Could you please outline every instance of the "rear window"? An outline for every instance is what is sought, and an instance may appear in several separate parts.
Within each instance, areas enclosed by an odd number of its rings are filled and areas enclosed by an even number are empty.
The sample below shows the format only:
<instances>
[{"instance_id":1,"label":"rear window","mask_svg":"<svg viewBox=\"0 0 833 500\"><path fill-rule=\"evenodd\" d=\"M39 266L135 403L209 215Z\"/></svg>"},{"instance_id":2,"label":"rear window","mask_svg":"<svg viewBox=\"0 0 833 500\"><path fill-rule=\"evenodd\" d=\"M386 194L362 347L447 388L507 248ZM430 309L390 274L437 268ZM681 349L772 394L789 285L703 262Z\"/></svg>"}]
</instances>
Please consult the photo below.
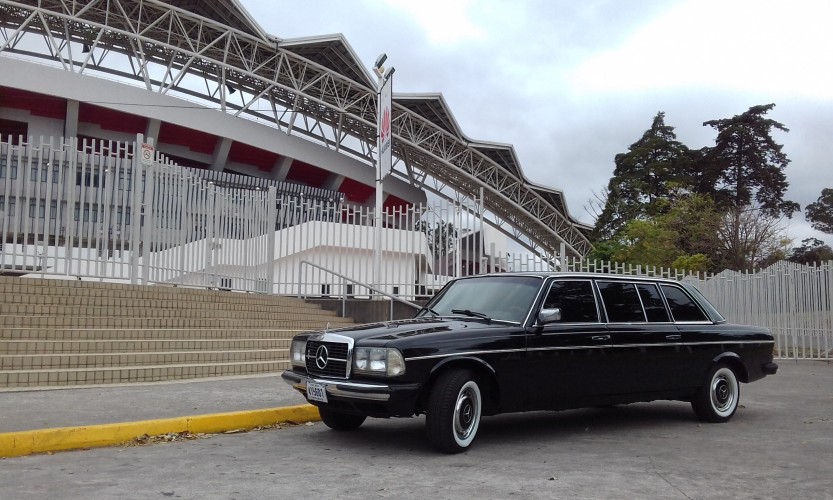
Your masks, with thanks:
<instances>
[{"instance_id":1,"label":"rear window","mask_svg":"<svg viewBox=\"0 0 833 500\"><path fill-rule=\"evenodd\" d=\"M662 290L665 296L673 317L674 321L680 322L703 321L709 321L709 318L690 296L682 289L678 287L670 285L662 285Z\"/></svg>"},{"instance_id":2,"label":"rear window","mask_svg":"<svg viewBox=\"0 0 833 500\"><path fill-rule=\"evenodd\" d=\"M640 283L636 285L645 310L646 317L649 322L671 322L664 303L657 287L655 284Z\"/></svg>"}]
</instances>

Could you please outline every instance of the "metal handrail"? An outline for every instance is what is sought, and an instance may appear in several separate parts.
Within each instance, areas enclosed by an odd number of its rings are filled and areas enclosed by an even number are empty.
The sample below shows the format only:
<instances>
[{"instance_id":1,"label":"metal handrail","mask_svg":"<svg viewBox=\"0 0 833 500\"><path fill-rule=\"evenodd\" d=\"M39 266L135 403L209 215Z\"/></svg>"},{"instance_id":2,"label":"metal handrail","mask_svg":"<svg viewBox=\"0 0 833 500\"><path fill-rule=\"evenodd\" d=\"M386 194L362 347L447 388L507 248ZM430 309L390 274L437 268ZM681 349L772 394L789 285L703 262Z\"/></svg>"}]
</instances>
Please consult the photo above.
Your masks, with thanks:
<instances>
[{"instance_id":1,"label":"metal handrail","mask_svg":"<svg viewBox=\"0 0 833 500\"><path fill-rule=\"evenodd\" d=\"M310 266L341 278L342 280L342 291L341 295L342 301L342 317L346 316L346 292L345 281L361 286L372 291L376 294L387 297L391 299L390 306L390 319L393 320L393 302L396 301L420 310L422 306L383 291L369 285L353 279L337 272L306 260L302 260L299 264L298 293L301 298L305 300L308 294L302 292L304 273L304 266Z\"/></svg>"}]
</instances>

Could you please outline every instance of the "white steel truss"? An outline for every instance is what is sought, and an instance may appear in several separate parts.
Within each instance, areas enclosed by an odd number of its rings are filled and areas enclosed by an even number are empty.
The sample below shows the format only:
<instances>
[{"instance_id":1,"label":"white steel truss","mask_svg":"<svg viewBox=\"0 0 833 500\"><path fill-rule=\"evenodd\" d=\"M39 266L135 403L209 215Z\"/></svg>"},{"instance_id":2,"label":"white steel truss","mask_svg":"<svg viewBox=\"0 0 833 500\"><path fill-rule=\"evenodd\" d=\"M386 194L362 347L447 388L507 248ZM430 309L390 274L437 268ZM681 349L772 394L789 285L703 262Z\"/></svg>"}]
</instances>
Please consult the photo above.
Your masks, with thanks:
<instances>
[{"instance_id":1,"label":"white steel truss","mask_svg":"<svg viewBox=\"0 0 833 500\"><path fill-rule=\"evenodd\" d=\"M43 60L70 72L107 74L151 91L190 99L239 117L265 122L286 133L299 136L372 165L376 146L376 90L371 79L351 78L282 47L281 40L244 33L219 22L156 0L0 0L0 52L16 57ZM536 253L547 256L558 255L562 242L571 254L583 257L592 247L578 227L554 202L537 191L524 180L468 144L464 137L456 136L430 120L394 102L392 125L394 138L393 153L398 160L394 174L420 187L440 194L445 186L467 198L481 198L494 226Z\"/></svg>"}]
</instances>

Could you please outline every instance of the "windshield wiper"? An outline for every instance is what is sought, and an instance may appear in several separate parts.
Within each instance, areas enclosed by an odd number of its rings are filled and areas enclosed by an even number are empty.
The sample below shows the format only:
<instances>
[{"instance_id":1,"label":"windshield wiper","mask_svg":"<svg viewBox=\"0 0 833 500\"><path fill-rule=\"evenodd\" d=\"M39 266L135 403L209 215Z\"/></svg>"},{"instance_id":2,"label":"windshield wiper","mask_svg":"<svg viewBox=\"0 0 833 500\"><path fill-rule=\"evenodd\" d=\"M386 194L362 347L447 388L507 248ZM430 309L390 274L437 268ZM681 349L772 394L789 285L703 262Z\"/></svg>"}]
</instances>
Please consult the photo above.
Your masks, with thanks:
<instances>
[{"instance_id":1,"label":"windshield wiper","mask_svg":"<svg viewBox=\"0 0 833 500\"><path fill-rule=\"evenodd\" d=\"M491 324L491 318L485 314L480 312L472 311L467 309L463 310L459 309L452 309L451 312L455 314L462 314L467 316L480 318L485 320L489 324Z\"/></svg>"}]
</instances>

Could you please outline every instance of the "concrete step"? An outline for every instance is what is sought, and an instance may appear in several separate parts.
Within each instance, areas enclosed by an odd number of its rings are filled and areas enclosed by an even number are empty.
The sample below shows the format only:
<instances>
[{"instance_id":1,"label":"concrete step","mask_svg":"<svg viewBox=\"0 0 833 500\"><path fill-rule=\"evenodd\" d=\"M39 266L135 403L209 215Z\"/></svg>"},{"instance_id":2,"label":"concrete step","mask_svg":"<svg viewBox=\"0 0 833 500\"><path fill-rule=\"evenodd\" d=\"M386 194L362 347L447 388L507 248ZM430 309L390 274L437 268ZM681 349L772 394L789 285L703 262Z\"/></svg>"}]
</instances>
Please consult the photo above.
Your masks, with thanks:
<instances>
[{"instance_id":1,"label":"concrete step","mask_svg":"<svg viewBox=\"0 0 833 500\"><path fill-rule=\"evenodd\" d=\"M19 340L0 342L0 355L19 355L78 354L137 352L198 351L224 351L266 349L289 349L291 342L291 338L242 338L202 339L185 340L178 338L174 340L164 339L137 338L125 340Z\"/></svg>"},{"instance_id":2,"label":"concrete step","mask_svg":"<svg viewBox=\"0 0 833 500\"><path fill-rule=\"evenodd\" d=\"M0 316L46 316L69 317L96 317L119 318L123 317L146 318L201 318L244 319L251 318L256 311L239 310L234 306L224 308L217 305L211 308L199 309L186 309L164 308L148 306L113 306L61 305L13 304L3 303L0 307ZM257 313L258 317L262 319L279 321L304 319L312 315L321 318L337 318L336 312L317 309L298 309L286 310L276 307Z\"/></svg>"},{"instance_id":3,"label":"concrete step","mask_svg":"<svg viewBox=\"0 0 833 500\"><path fill-rule=\"evenodd\" d=\"M41 370L56 369L112 367L127 367L153 365L227 363L232 362L278 361L288 359L288 349L255 349L248 350L211 351L133 352L58 354L36 354L0 355L0 370L28 370L37 369Z\"/></svg>"},{"instance_id":4,"label":"concrete step","mask_svg":"<svg viewBox=\"0 0 833 500\"><path fill-rule=\"evenodd\" d=\"M180 287L142 286L85 281L14 278L0 276L0 391L7 388L146 382L278 372L289 368L288 353L292 336L301 332L334 329L353 324L352 320L297 298Z\"/></svg>"},{"instance_id":5,"label":"concrete step","mask_svg":"<svg viewBox=\"0 0 833 500\"><path fill-rule=\"evenodd\" d=\"M237 362L206 364L201 363L189 364L154 365L131 367L119 367L31 370L0 370L0 388L8 388L81 385L138 382L150 382L253 374L258 373L278 373L289 368L289 361L256 361L254 362Z\"/></svg>"},{"instance_id":6,"label":"concrete step","mask_svg":"<svg viewBox=\"0 0 833 500\"><path fill-rule=\"evenodd\" d=\"M71 280L35 279L25 279L0 276L0 293L7 293L13 295L69 295L73 296L151 299L166 299L171 297L185 299L194 302L228 302L284 305L295 302L302 303L301 299L294 297L194 288L155 285L151 286L131 285L126 284Z\"/></svg>"},{"instance_id":7,"label":"concrete step","mask_svg":"<svg viewBox=\"0 0 833 500\"><path fill-rule=\"evenodd\" d=\"M329 323L334 328L352 323L349 318L342 318L335 316L322 319L308 316L293 320L256 319L198 318L133 318L129 317L111 318L106 318L94 316L44 316L9 315L0 317L0 331L9 328L54 328L58 329L75 328L99 328L122 329L126 328L151 329L227 328L244 329L263 329L268 328L285 329L312 330L325 329Z\"/></svg>"},{"instance_id":8,"label":"concrete step","mask_svg":"<svg viewBox=\"0 0 833 500\"><path fill-rule=\"evenodd\" d=\"M272 328L250 329L220 328L147 329L129 328L120 329L100 328L7 328L0 330L0 339L3 343L14 342L21 342L54 341L58 342L77 341L105 341L176 340L189 341L226 339L231 340L251 338L252 339L289 339L296 334L309 330L293 329L276 329Z\"/></svg>"},{"instance_id":9,"label":"concrete step","mask_svg":"<svg viewBox=\"0 0 833 500\"><path fill-rule=\"evenodd\" d=\"M266 300L255 294L227 294L210 297L197 297L201 300L192 300L186 295L157 295L151 296L131 295L126 293L114 294L107 290L101 290L102 293L93 296L79 293L71 289L65 289L64 293L56 293L51 289L41 287L33 289L26 293L16 293L0 291L0 304L68 305L113 306L135 306L177 309L203 309L215 307L219 304L241 310L260 312L276 309L323 310L318 304L307 303L300 299L292 297L272 297Z\"/></svg>"}]
</instances>

